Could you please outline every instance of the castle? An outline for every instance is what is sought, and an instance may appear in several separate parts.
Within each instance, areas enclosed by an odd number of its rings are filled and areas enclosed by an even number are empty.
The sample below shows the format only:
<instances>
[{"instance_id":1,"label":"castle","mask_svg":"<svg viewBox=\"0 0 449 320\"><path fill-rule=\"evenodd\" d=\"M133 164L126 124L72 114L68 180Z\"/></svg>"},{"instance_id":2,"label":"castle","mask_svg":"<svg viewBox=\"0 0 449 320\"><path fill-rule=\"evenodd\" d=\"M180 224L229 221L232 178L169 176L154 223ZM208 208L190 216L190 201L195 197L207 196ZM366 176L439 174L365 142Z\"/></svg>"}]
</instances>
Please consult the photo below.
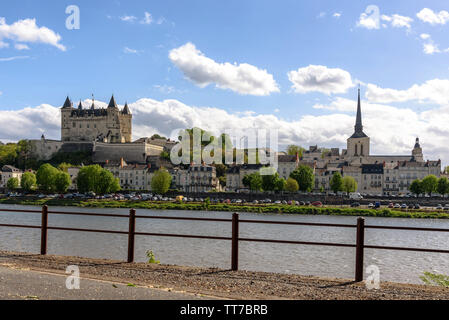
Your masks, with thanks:
<instances>
[{"instance_id":1,"label":"castle","mask_svg":"<svg viewBox=\"0 0 449 320\"><path fill-rule=\"evenodd\" d=\"M127 103L120 111L115 101L114 96L112 96L107 108L95 108L94 100L92 100L92 106L88 109L84 109L80 100L78 107L74 108L68 96L61 110L61 139L63 142L78 141L99 141L109 143L130 143L132 139L132 117Z\"/></svg>"}]
</instances>

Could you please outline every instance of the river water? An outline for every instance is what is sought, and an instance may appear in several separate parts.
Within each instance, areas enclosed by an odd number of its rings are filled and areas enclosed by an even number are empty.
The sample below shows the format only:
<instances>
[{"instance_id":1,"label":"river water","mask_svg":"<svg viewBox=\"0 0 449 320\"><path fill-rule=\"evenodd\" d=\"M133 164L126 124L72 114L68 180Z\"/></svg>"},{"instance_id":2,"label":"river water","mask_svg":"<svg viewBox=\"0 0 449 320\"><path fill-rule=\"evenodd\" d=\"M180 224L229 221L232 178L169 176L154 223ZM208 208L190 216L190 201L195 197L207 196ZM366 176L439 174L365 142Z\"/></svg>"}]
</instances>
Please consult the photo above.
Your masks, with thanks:
<instances>
[{"instance_id":1,"label":"river water","mask_svg":"<svg viewBox=\"0 0 449 320\"><path fill-rule=\"evenodd\" d=\"M239 242L239 269L249 270L345 278L354 278L355 248L349 248L245 242ZM152 250L158 260L165 264L230 268L231 252L231 241L145 236L136 236L135 261L146 261L146 250ZM370 265L376 265L380 271L380 280L413 283L422 283L419 277L425 271L449 274L449 254L365 249L365 268ZM122 235L50 230L48 236L48 254L127 260L127 235ZM240 223L240 237L319 242L355 243L355 228L339 228ZM376 245L449 249L449 233L367 229L365 235L365 244ZM231 222L206 222L148 219L137 219L136 232L173 233L231 237ZM49 226L101 229L127 231L129 221L125 218L61 215L50 214L49 219ZM0 250L6 250L36 253L40 253L40 229L6 228L0 226ZM240 213L240 219L289 221L346 224L356 224L356 217ZM449 228L449 220L400 219L394 218L376 218L366 217L365 225L376 225L445 228ZM231 218L232 213L224 212L178 211L174 210L166 211L137 209L137 215L224 218ZM37 213L13 213L0 211L0 224L19 224L40 225L41 216ZM49 210L84 212L115 213L127 214L129 209L104 209L65 207L53 207ZM41 210L37 207L13 205L0 205L0 208L27 209Z\"/></svg>"}]
</instances>

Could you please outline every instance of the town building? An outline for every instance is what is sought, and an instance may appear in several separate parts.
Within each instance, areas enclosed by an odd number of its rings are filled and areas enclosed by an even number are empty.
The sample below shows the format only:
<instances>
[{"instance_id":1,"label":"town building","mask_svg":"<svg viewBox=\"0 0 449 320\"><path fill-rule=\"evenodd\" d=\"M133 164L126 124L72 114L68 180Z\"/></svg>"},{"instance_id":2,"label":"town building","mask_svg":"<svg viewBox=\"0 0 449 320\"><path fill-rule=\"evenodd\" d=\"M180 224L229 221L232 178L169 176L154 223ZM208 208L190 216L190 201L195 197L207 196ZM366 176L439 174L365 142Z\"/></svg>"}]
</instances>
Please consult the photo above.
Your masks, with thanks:
<instances>
[{"instance_id":1,"label":"town building","mask_svg":"<svg viewBox=\"0 0 449 320\"><path fill-rule=\"evenodd\" d=\"M17 178L19 182L19 187L23 173L23 171L10 165L4 165L1 170L0 173L0 188L6 188L8 180L12 178Z\"/></svg>"}]
</instances>

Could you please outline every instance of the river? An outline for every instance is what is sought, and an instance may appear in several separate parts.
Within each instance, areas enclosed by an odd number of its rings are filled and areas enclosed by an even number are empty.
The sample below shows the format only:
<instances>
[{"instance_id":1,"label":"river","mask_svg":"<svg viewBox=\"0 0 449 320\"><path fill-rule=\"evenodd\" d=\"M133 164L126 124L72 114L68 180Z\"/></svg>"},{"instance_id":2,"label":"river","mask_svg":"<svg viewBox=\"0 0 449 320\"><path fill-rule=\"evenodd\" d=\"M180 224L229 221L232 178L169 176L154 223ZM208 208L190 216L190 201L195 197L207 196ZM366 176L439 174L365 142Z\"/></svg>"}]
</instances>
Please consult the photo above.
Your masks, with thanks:
<instances>
[{"instance_id":1,"label":"river","mask_svg":"<svg viewBox=\"0 0 449 320\"><path fill-rule=\"evenodd\" d=\"M312 246L283 244L239 242L239 269L249 270L345 278L354 278L355 248ZM158 260L165 264L230 268L231 245L228 241L143 236L136 236L135 261L146 261L146 250L152 250ZM419 277L425 271L449 274L449 254L445 254L365 249L365 268L370 265L376 265L380 271L380 280L413 283L422 283ZM50 230L48 236L48 254L125 260L127 255L127 235L122 235ZM355 243L355 228L338 228L240 223L240 237L320 242ZM449 249L449 233L367 229L365 235L365 244L411 247ZM231 236L231 224L226 222L209 222L143 219L137 219L136 232L174 233L217 236ZM50 214L49 219L49 226L88 228L127 231L128 219L112 217L57 215ZM40 252L40 229L6 228L0 226L0 250L5 250L35 253ZM241 219L267 220L347 224L356 224L356 217L240 213ZM366 217L365 225L407 226L412 227L449 228L449 220L400 219L396 218L376 218ZM226 212L179 211L175 210L166 211L138 209L136 214L143 215L224 218L231 218L232 213ZM0 211L0 224L23 224L40 225L41 215L36 213L13 213ZM129 209L98 209L92 208L58 207L58 211L113 213L127 214ZM0 208L27 209L41 209L36 207L13 205L0 205Z\"/></svg>"}]
</instances>

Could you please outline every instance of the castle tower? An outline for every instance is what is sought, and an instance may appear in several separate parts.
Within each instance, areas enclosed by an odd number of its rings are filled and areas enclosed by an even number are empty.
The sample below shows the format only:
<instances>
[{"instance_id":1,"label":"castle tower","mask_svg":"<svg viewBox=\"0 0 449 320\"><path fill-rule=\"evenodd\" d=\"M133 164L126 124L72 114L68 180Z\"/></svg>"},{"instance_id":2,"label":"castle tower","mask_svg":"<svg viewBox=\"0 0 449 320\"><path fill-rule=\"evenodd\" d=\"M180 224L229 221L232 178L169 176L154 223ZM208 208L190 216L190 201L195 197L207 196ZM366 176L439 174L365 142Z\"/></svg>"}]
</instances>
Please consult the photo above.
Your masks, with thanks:
<instances>
[{"instance_id":1,"label":"castle tower","mask_svg":"<svg viewBox=\"0 0 449 320\"><path fill-rule=\"evenodd\" d=\"M362 117L361 111L360 88L358 90L358 100L356 120L354 133L352 135L347 141L347 155L350 157L365 157L369 156L370 152L370 138L363 132Z\"/></svg>"},{"instance_id":2,"label":"castle tower","mask_svg":"<svg viewBox=\"0 0 449 320\"><path fill-rule=\"evenodd\" d=\"M423 154L422 149L420 145L419 139L417 136L416 141L414 147L412 151L412 160L418 162L423 162Z\"/></svg>"}]
</instances>

